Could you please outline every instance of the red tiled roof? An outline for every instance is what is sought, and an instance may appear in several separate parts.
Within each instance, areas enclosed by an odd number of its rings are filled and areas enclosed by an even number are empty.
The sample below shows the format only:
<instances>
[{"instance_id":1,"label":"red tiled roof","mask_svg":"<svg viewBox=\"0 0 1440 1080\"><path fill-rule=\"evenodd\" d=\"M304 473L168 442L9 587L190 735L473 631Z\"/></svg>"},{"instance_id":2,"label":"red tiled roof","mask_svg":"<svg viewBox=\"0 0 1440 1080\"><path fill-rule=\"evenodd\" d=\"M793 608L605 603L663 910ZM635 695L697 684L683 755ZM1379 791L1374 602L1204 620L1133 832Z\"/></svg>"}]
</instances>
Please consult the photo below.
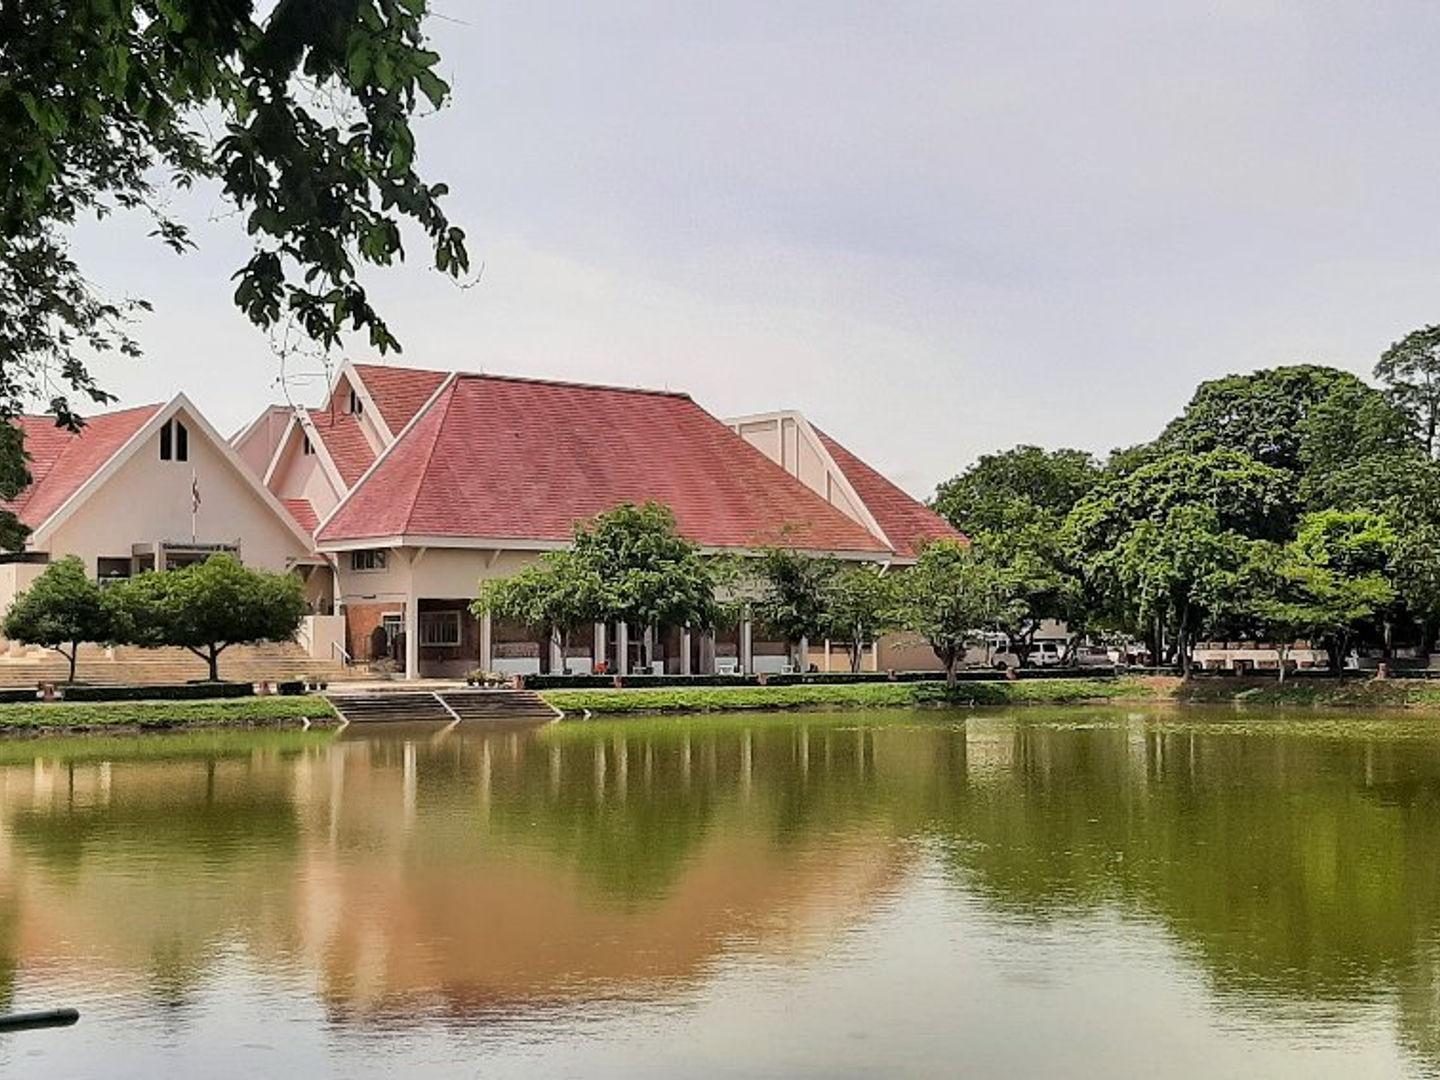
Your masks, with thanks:
<instances>
[{"instance_id":1,"label":"red tiled roof","mask_svg":"<svg viewBox=\"0 0 1440 1080\"><path fill-rule=\"evenodd\" d=\"M319 519L310 501L304 498L287 498L282 501L287 510L306 533L313 535L318 524Z\"/></svg>"},{"instance_id":2,"label":"red tiled roof","mask_svg":"<svg viewBox=\"0 0 1440 1080\"><path fill-rule=\"evenodd\" d=\"M364 435L355 416L337 408L309 410L310 419L347 487L352 486L375 460L375 455Z\"/></svg>"},{"instance_id":3,"label":"red tiled roof","mask_svg":"<svg viewBox=\"0 0 1440 1080\"><path fill-rule=\"evenodd\" d=\"M674 510L680 534L710 547L748 547L778 542L807 549L888 553L883 543L820 498L684 395L477 375L461 375L446 389L321 530L321 543L401 535L566 541L575 524L623 502L658 501Z\"/></svg>"},{"instance_id":4,"label":"red tiled roof","mask_svg":"<svg viewBox=\"0 0 1440 1080\"><path fill-rule=\"evenodd\" d=\"M943 537L962 538L961 534L931 510L905 492L822 431L816 428L816 433L898 554L907 558L915 557L925 542Z\"/></svg>"},{"instance_id":5,"label":"red tiled roof","mask_svg":"<svg viewBox=\"0 0 1440 1080\"><path fill-rule=\"evenodd\" d=\"M420 369L354 363L353 368L370 394L391 432L397 436L436 391L447 376L445 372Z\"/></svg>"},{"instance_id":6,"label":"red tiled roof","mask_svg":"<svg viewBox=\"0 0 1440 1080\"><path fill-rule=\"evenodd\" d=\"M153 404L90 417L78 434L56 426L52 416L22 416L13 421L23 432L25 449L30 458L29 468L33 481L14 502L0 504L17 515L23 523L33 528L38 527L97 472L142 427L164 406Z\"/></svg>"}]
</instances>

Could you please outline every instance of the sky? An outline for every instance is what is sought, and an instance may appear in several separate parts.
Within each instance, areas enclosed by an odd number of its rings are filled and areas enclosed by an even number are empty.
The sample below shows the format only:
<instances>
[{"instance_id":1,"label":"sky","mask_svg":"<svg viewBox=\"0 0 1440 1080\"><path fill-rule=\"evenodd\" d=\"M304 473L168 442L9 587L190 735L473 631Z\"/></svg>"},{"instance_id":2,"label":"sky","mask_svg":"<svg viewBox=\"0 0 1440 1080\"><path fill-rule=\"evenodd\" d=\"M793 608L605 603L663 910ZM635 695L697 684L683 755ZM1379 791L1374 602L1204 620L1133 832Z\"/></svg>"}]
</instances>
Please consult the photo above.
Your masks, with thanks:
<instances>
[{"instance_id":1,"label":"sky","mask_svg":"<svg viewBox=\"0 0 1440 1080\"><path fill-rule=\"evenodd\" d=\"M1325 362L1367 374L1384 347L1412 328L1440 321L1440 68L1433 61L1440 5L1266 0L1070 3L608 0L574 3L432 0L431 34L455 93L451 106L419 122L421 173L450 185L448 212L465 230L479 278L462 289L428 269L424 246L412 245L405 266L369 274L365 282L406 350L398 364L683 389L716 415L796 408L913 493L921 497L983 453L1023 443L1105 450L1150 439L1203 379L1282 363ZM230 276L247 258L241 223L212 192L177 201L201 249L176 258L128 220L80 230L75 251L98 286L151 299L156 310L136 328L146 357L97 364L104 383L132 405L186 391L223 432L237 429L271 400L319 400L318 363L292 362L282 388L276 354L232 306ZM344 355L375 360L361 342Z\"/></svg>"}]
</instances>

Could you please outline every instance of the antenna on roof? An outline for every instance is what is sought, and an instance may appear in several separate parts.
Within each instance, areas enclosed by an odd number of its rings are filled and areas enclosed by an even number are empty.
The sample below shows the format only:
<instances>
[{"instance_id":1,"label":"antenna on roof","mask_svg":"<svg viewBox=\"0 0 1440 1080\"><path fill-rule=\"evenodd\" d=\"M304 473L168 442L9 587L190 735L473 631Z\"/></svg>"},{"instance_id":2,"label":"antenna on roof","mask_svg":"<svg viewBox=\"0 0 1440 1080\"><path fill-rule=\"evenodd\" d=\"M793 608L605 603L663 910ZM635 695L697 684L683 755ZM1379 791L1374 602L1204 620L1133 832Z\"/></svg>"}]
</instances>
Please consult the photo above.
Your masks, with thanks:
<instances>
[{"instance_id":1,"label":"antenna on roof","mask_svg":"<svg viewBox=\"0 0 1440 1080\"><path fill-rule=\"evenodd\" d=\"M272 385L279 387L288 408L293 411L299 408L292 394L292 384L309 384L322 378L327 389L333 380L333 359L329 352L297 329L295 317L291 314L277 330L272 330L269 336L270 349L277 359L278 373ZM321 370L290 370L292 357L317 363Z\"/></svg>"}]
</instances>

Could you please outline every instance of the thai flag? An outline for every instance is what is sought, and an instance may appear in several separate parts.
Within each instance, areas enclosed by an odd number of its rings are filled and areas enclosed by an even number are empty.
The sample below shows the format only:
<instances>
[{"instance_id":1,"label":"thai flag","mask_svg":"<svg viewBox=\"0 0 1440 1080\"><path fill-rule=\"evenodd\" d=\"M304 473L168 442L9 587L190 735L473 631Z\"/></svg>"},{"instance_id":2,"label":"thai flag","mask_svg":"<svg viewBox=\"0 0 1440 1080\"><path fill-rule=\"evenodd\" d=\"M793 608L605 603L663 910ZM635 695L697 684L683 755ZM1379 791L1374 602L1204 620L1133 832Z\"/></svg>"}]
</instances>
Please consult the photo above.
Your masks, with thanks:
<instances>
[{"instance_id":1,"label":"thai flag","mask_svg":"<svg viewBox=\"0 0 1440 1080\"><path fill-rule=\"evenodd\" d=\"M192 501L192 514L198 511L202 502L200 490L198 484L198 478L192 471L192 487L191 491Z\"/></svg>"}]
</instances>

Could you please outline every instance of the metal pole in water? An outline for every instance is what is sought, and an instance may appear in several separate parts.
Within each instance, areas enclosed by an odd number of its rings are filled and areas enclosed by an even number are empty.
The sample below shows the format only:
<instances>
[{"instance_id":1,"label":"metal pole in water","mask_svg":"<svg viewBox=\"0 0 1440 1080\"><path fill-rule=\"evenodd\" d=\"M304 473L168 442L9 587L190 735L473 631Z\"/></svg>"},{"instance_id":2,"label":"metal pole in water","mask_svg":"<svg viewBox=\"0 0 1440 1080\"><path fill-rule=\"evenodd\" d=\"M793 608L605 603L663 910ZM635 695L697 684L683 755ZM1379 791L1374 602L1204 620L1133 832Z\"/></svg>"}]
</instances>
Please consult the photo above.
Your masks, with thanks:
<instances>
[{"instance_id":1,"label":"metal pole in water","mask_svg":"<svg viewBox=\"0 0 1440 1080\"><path fill-rule=\"evenodd\" d=\"M71 1026L78 1022L80 1015L79 1010L72 1008L56 1009L22 1013L0 1014L0 1034L17 1031Z\"/></svg>"}]
</instances>

